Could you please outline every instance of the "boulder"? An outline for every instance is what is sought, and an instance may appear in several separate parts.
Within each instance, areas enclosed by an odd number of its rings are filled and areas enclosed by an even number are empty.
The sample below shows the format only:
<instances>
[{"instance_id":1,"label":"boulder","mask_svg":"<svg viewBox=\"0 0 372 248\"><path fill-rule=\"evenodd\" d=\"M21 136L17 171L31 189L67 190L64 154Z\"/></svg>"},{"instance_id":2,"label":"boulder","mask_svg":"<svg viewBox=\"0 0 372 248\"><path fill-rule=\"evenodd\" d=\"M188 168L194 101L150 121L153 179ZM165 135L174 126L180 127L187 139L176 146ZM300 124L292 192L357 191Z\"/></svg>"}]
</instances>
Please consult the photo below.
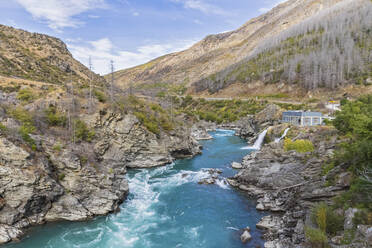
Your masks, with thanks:
<instances>
[{"instance_id":1,"label":"boulder","mask_svg":"<svg viewBox=\"0 0 372 248\"><path fill-rule=\"evenodd\" d=\"M279 230L281 225L281 218L278 216L273 216L269 215L262 218L259 223L256 224L256 227L259 229L268 230L272 231L275 230Z\"/></svg>"},{"instance_id":2,"label":"boulder","mask_svg":"<svg viewBox=\"0 0 372 248\"><path fill-rule=\"evenodd\" d=\"M243 167L241 163L233 162L231 165L232 168L235 169L242 169Z\"/></svg>"},{"instance_id":3,"label":"boulder","mask_svg":"<svg viewBox=\"0 0 372 248\"><path fill-rule=\"evenodd\" d=\"M252 237L249 231L250 230L245 229L247 230L244 230L244 231L240 238L242 242L242 243L246 243L252 239Z\"/></svg>"}]
</instances>

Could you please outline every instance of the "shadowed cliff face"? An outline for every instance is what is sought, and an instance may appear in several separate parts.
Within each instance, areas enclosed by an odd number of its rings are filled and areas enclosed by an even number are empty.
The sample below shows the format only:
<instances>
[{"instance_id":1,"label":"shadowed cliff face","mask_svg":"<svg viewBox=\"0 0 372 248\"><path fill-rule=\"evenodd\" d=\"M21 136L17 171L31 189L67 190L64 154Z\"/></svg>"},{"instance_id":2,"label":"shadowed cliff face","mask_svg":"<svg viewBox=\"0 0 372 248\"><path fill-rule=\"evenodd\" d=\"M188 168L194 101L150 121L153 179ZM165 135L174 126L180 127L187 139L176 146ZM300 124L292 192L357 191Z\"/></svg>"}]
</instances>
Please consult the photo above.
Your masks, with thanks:
<instances>
[{"instance_id":1,"label":"shadowed cliff face","mask_svg":"<svg viewBox=\"0 0 372 248\"><path fill-rule=\"evenodd\" d=\"M290 0L278 6L269 12L251 20L235 31L214 35L210 35L190 48L182 52L167 55L154 60L146 64L129 69L116 72L116 77L118 81L118 85L123 88L127 88L131 82L136 85L156 83L161 83L180 84L188 87L197 81L236 63L246 57L250 55L256 46L263 42L266 38L271 37L317 13L322 10L332 6L342 0Z\"/></svg>"}]
</instances>

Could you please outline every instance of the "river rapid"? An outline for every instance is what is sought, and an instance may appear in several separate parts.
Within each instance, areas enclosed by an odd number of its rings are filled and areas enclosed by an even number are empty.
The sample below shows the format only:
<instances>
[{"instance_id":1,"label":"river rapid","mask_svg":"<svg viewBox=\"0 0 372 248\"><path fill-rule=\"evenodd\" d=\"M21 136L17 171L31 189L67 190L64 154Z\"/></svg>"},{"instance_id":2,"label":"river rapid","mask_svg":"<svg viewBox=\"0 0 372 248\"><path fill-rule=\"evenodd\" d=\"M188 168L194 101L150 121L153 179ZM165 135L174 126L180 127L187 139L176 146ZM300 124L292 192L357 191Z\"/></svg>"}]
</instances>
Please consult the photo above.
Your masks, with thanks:
<instances>
[{"instance_id":1,"label":"river rapid","mask_svg":"<svg viewBox=\"0 0 372 248\"><path fill-rule=\"evenodd\" d=\"M240 162L250 151L242 148L246 147L246 143L240 138L235 136L233 131L218 130L211 134L215 139L201 142L204 147L203 154L191 159L179 160L170 165L154 169L142 170L133 170L128 173L130 193L127 200L122 204L120 212L104 217L100 217L88 222L78 222L74 223L64 222L53 223L38 227L32 228L25 238L19 243L6 244L4 248L136 248L171 248L178 247L195 248L199 247L208 248L234 248L263 246L262 233L254 227L264 214L256 211L254 200L250 200L240 192L227 185L223 178L217 181L216 185L198 185L199 180L208 177L207 168L217 168L223 171L221 177L227 178L237 173L230 167L230 163L234 161ZM251 227L252 240L247 244L242 244L240 240L241 230L247 226Z\"/></svg>"}]
</instances>

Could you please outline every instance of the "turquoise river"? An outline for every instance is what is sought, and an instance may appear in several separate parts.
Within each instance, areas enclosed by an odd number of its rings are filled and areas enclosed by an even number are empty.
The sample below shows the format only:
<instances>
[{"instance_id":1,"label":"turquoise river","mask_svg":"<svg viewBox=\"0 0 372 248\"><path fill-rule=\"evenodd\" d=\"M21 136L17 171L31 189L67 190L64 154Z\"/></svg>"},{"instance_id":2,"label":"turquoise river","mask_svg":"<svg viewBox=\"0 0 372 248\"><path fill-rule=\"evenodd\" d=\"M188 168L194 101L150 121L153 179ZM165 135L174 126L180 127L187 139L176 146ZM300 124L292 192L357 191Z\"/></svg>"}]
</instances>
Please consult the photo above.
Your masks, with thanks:
<instances>
[{"instance_id":1,"label":"turquoise river","mask_svg":"<svg viewBox=\"0 0 372 248\"><path fill-rule=\"evenodd\" d=\"M222 248L263 247L263 242L261 238L262 233L254 227L263 214L256 211L254 201L249 199L240 192L227 185L222 178L216 185L199 185L197 181L209 175L204 169L217 168L223 170L222 177L232 177L236 172L230 167L230 163L234 161L240 162L249 150L241 149L247 145L243 140L235 136L233 131L219 130L211 133L215 139L201 142L204 147L203 154L191 159L179 160L168 166L147 170L133 170L128 173L130 192L127 200L122 204L120 212L104 217L97 218L91 221L73 223L63 222L53 223L31 229L21 242L8 244L3 248L133 248L176 248L180 247L193 248L201 247L206 248ZM241 229L250 226L253 240L244 246L240 240Z\"/></svg>"}]
</instances>

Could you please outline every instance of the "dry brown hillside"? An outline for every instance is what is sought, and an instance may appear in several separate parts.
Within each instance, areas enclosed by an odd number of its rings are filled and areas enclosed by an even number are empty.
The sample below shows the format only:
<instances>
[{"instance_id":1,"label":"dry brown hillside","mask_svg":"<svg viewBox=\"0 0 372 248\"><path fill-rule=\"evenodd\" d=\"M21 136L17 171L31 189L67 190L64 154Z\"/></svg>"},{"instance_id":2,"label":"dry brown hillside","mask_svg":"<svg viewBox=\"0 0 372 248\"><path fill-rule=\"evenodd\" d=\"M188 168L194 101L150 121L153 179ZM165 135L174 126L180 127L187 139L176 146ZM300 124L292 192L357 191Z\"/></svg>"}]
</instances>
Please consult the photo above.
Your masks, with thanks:
<instances>
[{"instance_id":1,"label":"dry brown hillside","mask_svg":"<svg viewBox=\"0 0 372 248\"><path fill-rule=\"evenodd\" d=\"M90 75L92 75L94 84L103 84L105 80L100 76L93 73L78 61L74 59L64 43L59 39L45 35L36 33L32 33L22 30L2 25L0 25L0 75L11 77L16 77L20 78L57 84L64 84L69 78L71 73L72 80L83 84L88 82Z\"/></svg>"},{"instance_id":2,"label":"dry brown hillside","mask_svg":"<svg viewBox=\"0 0 372 248\"><path fill-rule=\"evenodd\" d=\"M138 86L144 84L154 84L154 87L161 87L162 84L175 83L188 87L198 80L221 70L240 61L252 53L253 49L266 38L273 36L300 22L324 9L326 9L343 0L290 0L279 5L267 13L252 19L235 31L214 35L210 35L190 48L184 51L164 56L154 60L146 64L132 68L116 72L116 78L120 87L126 88L131 84Z\"/></svg>"}]
</instances>

